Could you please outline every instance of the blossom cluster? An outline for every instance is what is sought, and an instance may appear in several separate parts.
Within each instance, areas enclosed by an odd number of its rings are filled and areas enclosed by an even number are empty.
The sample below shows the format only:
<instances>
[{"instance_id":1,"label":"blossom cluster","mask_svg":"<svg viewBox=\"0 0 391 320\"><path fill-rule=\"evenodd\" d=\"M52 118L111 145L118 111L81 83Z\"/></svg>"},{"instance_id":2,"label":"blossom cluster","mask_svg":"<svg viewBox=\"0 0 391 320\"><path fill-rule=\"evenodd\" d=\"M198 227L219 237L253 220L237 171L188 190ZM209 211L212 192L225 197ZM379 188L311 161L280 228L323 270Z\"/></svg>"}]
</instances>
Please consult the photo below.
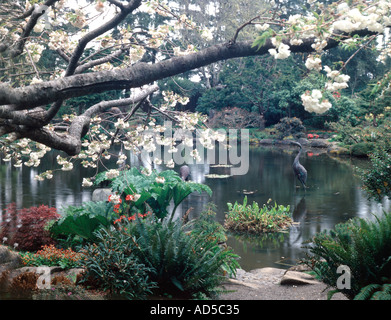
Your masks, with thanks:
<instances>
[{"instance_id":1,"label":"blossom cluster","mask_svg":"<svg viewBox=\"0 0 391 320\"><path fill-rule=\"evenodd\" d=\"M314 112L320 114L324 113L329 110L332 106L330 102L326 99L323 98L323 94L320 90L314 89L316 90L312 90L312 92L308 91L301 95L301 97L304 107L305 110L309 112Z\"/></svg>"},{"instance_id":2,"label":"blossom cluster","mask_svg":"<svg viewBox=\"0 0 391 320\"><path fill-rule=\"evenodd\" d=\"M278 40L276 39L278 38L274 37L271 40L273 45L276 47L268 50L271 55L276 59L285 59L289 57L291 52L290 49L289 45L285 44Z\"/></svg>"}]
</instances>

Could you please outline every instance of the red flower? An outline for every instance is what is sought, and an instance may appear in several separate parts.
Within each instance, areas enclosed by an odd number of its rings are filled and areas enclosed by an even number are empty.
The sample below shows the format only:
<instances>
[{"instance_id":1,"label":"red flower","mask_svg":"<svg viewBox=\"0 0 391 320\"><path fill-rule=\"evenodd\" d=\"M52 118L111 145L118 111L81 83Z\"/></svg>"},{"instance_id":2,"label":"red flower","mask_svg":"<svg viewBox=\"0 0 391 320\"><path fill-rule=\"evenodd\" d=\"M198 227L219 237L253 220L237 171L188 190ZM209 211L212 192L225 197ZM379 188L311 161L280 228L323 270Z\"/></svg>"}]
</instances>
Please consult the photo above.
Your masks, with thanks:
<instances>
[{"instance_id":1,"label":"red flower","mask_svg":"<svg viewBox=\"0 0 391 320\"><path fill-rule=\"evenodd\" d=\"M312 139L314 137L313 134L309 134L307 135L308 139Z\"/></svg>"},{"instance_id":2,"label":"red flower","mask_svg":"<svg viewBox=\"0 0 391 320\"><path fill-rule=\"evenodd\" d=\"M313 152L309 152L306 154L310 157L311 157L315 154Z\"/></svg>"},{"instance_id":3,"label":"red flower","mask_svg":"<svg viewBox=\"0 0 391 320\"><path fill-rule=\"evenodd\" d=\"M132 201L134 198L134 196L132 195L127 195L125 198L126 201Z\"/></svg>"}]
</instances>

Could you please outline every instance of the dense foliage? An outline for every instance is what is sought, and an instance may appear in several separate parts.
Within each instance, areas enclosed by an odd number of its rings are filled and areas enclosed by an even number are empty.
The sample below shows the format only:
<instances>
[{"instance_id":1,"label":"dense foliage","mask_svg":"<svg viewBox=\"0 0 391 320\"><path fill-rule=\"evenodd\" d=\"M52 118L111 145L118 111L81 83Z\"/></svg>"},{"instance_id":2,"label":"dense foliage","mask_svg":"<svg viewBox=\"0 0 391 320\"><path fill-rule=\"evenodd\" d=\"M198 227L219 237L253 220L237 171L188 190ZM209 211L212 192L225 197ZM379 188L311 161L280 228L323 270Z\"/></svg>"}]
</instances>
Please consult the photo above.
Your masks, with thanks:
<instances>
[{"instance_id":1,"label":"dense foliage","mask_svg":"<svg viewBox=\"0 0 391 320\"><path fill-rule=\"evenodd\" d=\"M209 227L208 232L201 228L207 221L183 225L181 220L171 221L167 219L159 222L155 217L149 216L144 219L136 218L133 222L126 219L116 222L116 227L102 229L97 232L98 241L88 246L86 262L87 278L91 278L101 284L104 289L108 289L113 293L133 299L140 299L152 294L160 296L172 296L184 298L200 297L204 295L209 296L215 294L218 286L223 280L225 272L235 273L238 266L237 257L230 249L218 245L217 240L210 232L218 229ZM216 225L215 221L210 225Z\"/></svg>"},{"instance_id":2,"label":"dense foliage","mask_svg":"<svg viewBox=\"0 0 391 320\"><path fill-rule=\"evenodd\" d=\"M368 169L363 169L357 168L363 183L364 188L370 197L380 200L386 197L391 197L391 157L390 150L386 150L381 148L377 148L374 152L369 154L371 165Z\"/></svg>"},{"instance_id":3,"label":"dense foliage","mask_svg":"<svg viewBox=\"0 0 391 320\"><path fill-rule=\"evenodd\" d=\"M151 290L156 286L155 283L149 280L148 274L151 270L142 263L132 252L137 247L132 235L123 234L122 232L118 232L112 227L101 229L96 232L97 241L89 245L85 249L85 257L83 265L87 270L86 279L95 283L100 288L109 292L112 298L124 297L130 299L142 299L152 292Z\"/></svg>"},{"instance_id":4,"label":"dense foliage","mask_svg":"<svg viewBox=\"0 0 391 320\"><path fill-rule=\"evenodd\" d=\"M54 244L54 240L52 238L48 229L48 225L60 217L56 209L43 205L36 207L17 209L15 203L10 203L5 210L5 219L0 226L0 238L4 244L23 250L36 251L42 248L40 246Z\"/></svg>"},{"instance_id":5,"label":"dense foliage","mask_svg":"<svg viewBox=\"0 0 391 320\"><path fill-rule=\"evenodd\" d=\"M357 218L344 223L336 225L334 229L318 233L311 241L311 245L307 247L310 251L305 263L313 269L321 280L332 287L336 287L338 279L341 275L337 270L339 266L346 266L350 269L351 279L351 283L350 288L337 288L336 290L341 292L352 299L365 287L375 284L381 286L390 281L391 263L391 213L384 213L383 217L376 217L376 221L369 221ZM368 287L365 291L370 290Z\"/></svg>"}]
</instances>

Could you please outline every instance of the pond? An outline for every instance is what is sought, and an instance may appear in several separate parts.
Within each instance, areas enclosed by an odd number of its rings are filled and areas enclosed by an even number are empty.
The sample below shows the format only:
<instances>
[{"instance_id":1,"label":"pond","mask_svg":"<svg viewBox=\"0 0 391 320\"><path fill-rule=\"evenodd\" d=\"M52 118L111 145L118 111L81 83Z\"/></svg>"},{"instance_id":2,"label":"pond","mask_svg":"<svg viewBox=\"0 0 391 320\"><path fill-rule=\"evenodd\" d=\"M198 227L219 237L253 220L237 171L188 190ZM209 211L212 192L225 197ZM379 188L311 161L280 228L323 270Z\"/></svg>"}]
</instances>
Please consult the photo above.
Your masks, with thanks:
<instances>
[{"instance_id":1,"label":"pond","mask_svg":"<svg viewBox=\"0 0 391 320\"><path fill-rule=\"evenodd\" d=\"M244 175L238 175L225 178L206 178L207 174L228 174L228 168L205 165L191 165L191 180L209 185L213 192L212 198L205 194L194 193L187 198L177 212L178 216L193 208L189 217L195 218L205 207L208 202L213 202L217 207L217 220L223 224L227 208L227 203L242 202L246 194L249 202L255 201L262 205L270 199L278 204L290 206L295 224L288 232L249 238L243 236L229 235L228 244L241 257L240 264L243 269L248 270L264 267L288 268L306 255L302 244L320 231L333 228L336 224L354 217L373 218L373 214L380 214L391 207L388 200L380 203L368 200L365 193L361 188L360 180L354 175L354 166L368 166L368 161L346 158L332 158L327 154L318 150L307 150L299 160L308 170L308 188L304 190L294 176L291 165L298 149L291 147L251 147L249 154L249 171ZM76 166L72 172L55 172L53 179L40 182L33 179L35 175L52 167L55 163L56 154L50 153L46 157L41 168L14 168L9 163L0 165L0 209L4 209L8 203L16 202L18 208L33 206L43 204L55 207L61 212L63 207L69 205L79 205L91 199L93 188L82 188L81 183L83 176L91 175L95 172ZM130 165L139 165L136 157L130 157Z\"/></svg>"}]
</instances>

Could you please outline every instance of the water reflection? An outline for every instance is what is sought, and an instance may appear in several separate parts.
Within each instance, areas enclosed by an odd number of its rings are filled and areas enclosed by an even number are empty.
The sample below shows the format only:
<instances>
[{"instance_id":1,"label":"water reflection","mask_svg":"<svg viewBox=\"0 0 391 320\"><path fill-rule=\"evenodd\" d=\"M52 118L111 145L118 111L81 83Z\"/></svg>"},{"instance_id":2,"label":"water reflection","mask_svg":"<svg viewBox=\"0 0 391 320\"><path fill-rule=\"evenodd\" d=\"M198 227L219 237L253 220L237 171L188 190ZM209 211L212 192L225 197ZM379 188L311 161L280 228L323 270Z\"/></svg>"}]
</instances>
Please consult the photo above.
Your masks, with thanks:
<instances>
[{"instance_id":1,"label":"water reflection","mask_svg":"<svg viewBox=\"0 0 391 320\"><path fill-rule=\"evenodd\" d=\"M291 207L294 221L298 223L286 233L249 238L229 235L228 243L241 258L240 265L247 270L263 267L287 267L304 256L302 247L304 242L320 231L333 228L336 224L357 216L372 219L372 213L379 214L391 207L388 200L378 203L369 201L360 187L360 181L353 175L353 165L366 166L366 161L347 159L334 159L325 154L314 153L310 156L305 153L300 160L308 172L308 189L304 190L293 174L291 165L296 154L296 148L258 148L250 149L249 159L250 167L246 175L215 179L205 177L208 173L229 174L229 168L218 168L208 165L190 164L191 180L209 185L213 191L212 198L205 194L192 193L177 211L177 215L181 215L191 208L190 218L195 218L205 207L208 202L213 202L217 207L217 219L220 223L224 222L228 202L242 201L246 193L249 202L256 201L260 204L266 203L268 199ZM41 182L34 180L34 175L51 168L55 161L56 154L48 153L41 168L14 168L9 163L0 165L0 209L4 209L10 202L16 202L18 208L44 204L55 207L61 212L63 206L72 205L79 205L91 199L93 188L81 188L82 176L91 176L95 171L76 166L73 172L54 172L54 179ZM140 159L128 153L128 163L135 167L141 163ZM149 164L148 160L141 159L144 166ZM164 170L165 166L157 166L157 170ZM179 166L174 169L179 171Z\"/></svg>"}]
</instances>

